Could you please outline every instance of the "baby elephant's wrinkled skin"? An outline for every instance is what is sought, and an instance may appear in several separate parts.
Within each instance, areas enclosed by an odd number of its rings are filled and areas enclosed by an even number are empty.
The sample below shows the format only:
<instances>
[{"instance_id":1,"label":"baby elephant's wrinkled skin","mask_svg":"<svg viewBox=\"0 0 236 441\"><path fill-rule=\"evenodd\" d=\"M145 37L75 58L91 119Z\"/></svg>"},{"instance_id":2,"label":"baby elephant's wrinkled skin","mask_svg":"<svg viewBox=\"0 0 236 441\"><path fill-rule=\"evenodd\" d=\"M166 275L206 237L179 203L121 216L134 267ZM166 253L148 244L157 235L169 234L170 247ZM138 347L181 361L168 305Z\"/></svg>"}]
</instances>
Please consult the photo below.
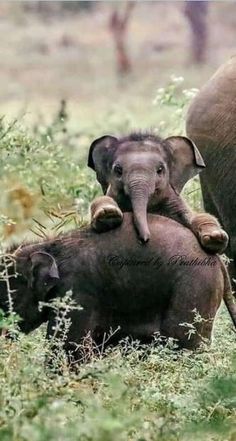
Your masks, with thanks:
<instances>
[{"instance_id":1,"label":"baby elephant's wrinkled skin","mask_svg":"<svg viewBox=\"0 0 236 441\"><path fill-rule=\"evenodd\" d=\"M207 254L200 246L196 238L190 230L170 219L155 215L147 215L152 238L145 247L138 242L131 215L125 212L122 225L114 230L99 235L91 229L77 230L55 239L21 247L14 254L18 274L17 278L11 277L11 288L17 290L13 294L14 309L22 318L20 324L21 330L27 333L39 326L43 322L48 321L47 337L54 333L55 319L52 308L44 307L38 310L39 302L49 302L54 298L64 296L67 291L72 290L74 300L84 308L80 310L70 312L72 323L64 345L67 354L74 360L82 359L78 345L89 331L94 341L99 345L110 331L119 329L107 343L114 344L126 336L145 342L150 342L157 331L163 336L177 338L180 347L195 349L204 341L211 339L213 321L223 297L234 321L236 314L226 270L218 256ZM189 336L185 327L181 323L193 323L195 309L205 320L196 323L196 333ZM7 312L8 302L5 282L0 281L0 307Z\"/></svg>"}]
</instances>

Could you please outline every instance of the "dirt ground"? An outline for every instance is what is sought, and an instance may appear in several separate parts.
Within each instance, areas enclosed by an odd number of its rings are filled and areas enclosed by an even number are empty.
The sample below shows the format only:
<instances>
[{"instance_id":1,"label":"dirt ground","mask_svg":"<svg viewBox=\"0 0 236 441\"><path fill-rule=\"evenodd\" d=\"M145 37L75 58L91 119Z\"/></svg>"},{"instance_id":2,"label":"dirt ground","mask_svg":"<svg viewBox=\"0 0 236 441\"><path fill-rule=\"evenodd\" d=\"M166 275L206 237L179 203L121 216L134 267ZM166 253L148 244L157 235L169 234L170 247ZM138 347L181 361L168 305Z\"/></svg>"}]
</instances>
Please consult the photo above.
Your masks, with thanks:
<instances>
[{"instance_id":1,"label":"dirt ground","mask_svg":"<svg viewBox=\"0 0 236 441\"><path fill-rule=\"evenodd\" d=\"M128 37L128 45L134 71L125 79L120 80L116 74L113 43L108 27L109 17L115 2L97 2L92 11L69 15L61 13L54 16L42 16L38 14L24 12L21 3L2 1L0 7L0 28L1 32L0 47L1 58L0 81L0 113L11 117L22 113L26 114L25 118L33 119L37 113L46 117L54 113L61 98L68 100L75 123L79 120L83 123L108 111L119 108L125 113L126 109L140 115L139 121L148 113L157 88L166 84L171 74L180 75L186 79L186 87L199 87L221 63L235 53L236 21L236 3L214 1L209 3L209 44L207 62L204 66L195 66L191 64L189 56L190 34L188 23L183 13L184 2L162 1L158 2L142 1L137 3L133 11ZM118 2L120 8L124 7L124 2Z\"/></svg>"}]
</instances>

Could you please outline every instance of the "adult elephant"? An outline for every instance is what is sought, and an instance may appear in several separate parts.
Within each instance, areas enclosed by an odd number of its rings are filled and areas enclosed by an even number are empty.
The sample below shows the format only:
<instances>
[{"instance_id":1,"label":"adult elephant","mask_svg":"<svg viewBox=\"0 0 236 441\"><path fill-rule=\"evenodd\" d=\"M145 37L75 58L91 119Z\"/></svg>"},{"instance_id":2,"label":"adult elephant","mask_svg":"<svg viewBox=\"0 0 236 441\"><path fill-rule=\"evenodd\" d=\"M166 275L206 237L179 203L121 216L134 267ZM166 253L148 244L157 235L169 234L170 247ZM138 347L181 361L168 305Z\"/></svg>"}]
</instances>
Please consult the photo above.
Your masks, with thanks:
<instances>
[{"instance_id":1,"label":"adult elephant","mask_svg":"<svg viewBox=\"0 0 236 441\"><path fill-rule=\"evenodd\" d=\"M228 62L221 66L209 81L204 85L191 104L187 114L186 129L187 135L195 142L201 153L205 162L206 166L200 177L205 209L218 218L230 237L227 253L231 260L230 267L230 271L233 278L236 279L236 57L232 57Z\"/></svg>"}]
</instances>

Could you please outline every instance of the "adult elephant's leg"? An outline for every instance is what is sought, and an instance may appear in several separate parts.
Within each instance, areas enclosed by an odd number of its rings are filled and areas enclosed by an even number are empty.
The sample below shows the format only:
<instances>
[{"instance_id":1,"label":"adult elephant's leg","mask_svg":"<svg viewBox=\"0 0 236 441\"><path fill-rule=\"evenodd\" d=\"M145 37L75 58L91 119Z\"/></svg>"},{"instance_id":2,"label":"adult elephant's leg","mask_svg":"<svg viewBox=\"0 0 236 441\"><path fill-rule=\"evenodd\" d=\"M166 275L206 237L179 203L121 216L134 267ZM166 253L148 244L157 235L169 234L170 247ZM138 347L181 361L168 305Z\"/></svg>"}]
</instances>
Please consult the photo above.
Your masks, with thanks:
<instances>
[{"instance_id":1,"label":"adult elephant's leg","mask_svg":"<svg viewBox=\"0 0 236 441\"><path fill-rule=\"evenodd\" d=\"M204 177L200 176L200 180L202 193L204 207L205 211L211 214L217 218L222 225L223 227L223 220L222 220L219 212L211 194L208 187L207 180L204 179Z\"/></svg>"},{"instance_id":2,"label":"adult elephant's leg","mask_svg":"<svg viewBox=\"0 0 236 441\"><path fill-rule=\"evenodd\" d=\"M119 226L122 222L123 218L123 214L118 205L114 199L108 196L102 196L93 200L90 207L91 215L91 224L92 228L98 232L104 232L110 230Z\"/></svg>"},{"instance_id":3,"label":"adult elephant's leg","mask_svg":"<svg viewBox=\"0 0 236 441\"><path fill-rule=\"evenodd\" d=\"M204 249L208 250L208 252L219 253L221 254L226 251L229 245L229 237L223 225L222 219L212 196L209 190L207 179L204 175L200 176L201 186L204 206L206 213L195 213L195 214L192 220L192 231L194 231L198 238Z\"/></svg>"},{"instance_id":4,"label":"adult elephant's leg","mask_svg":"<svg viewBox=\"0 0 236 441\"><path fill-rule=\"evenodd\" d=\"M230 260L228 267L229 272L232 280L233 280L233 287L235 291L236 285L235 281L236 279L236 228L230 224L232 223L230 218L225 219L221 214L220 209L218 209L217 203L214 199L214 195L212 195L209 189L208 182L203 173L200 177L202 192L205 211L210 213L216 217L220 222L222 226L226 231L229 235L229 244L225 252ZM232 209L233 211L233 206Z\"/></svg>"},{"instance_id":5,"label":"adult elephant's leg","mask_svg":"<svg viewBox=\"0 0 236 441\"><path fill-rule=\"evenodd\" d=\"M163 318L161 324L161 335L167 337L171 337L177 340L177 343L180 348L195 349L201 345L201 343L210 343L214 319L222 298L222 293L223 287L221 286L215 289L212 289L208 286L206 281L201 289L199 282L197 287L191 286L191 283L186 284L181 283L176 289L171 299L168 309Z\"/></svg>"}]
</instances>

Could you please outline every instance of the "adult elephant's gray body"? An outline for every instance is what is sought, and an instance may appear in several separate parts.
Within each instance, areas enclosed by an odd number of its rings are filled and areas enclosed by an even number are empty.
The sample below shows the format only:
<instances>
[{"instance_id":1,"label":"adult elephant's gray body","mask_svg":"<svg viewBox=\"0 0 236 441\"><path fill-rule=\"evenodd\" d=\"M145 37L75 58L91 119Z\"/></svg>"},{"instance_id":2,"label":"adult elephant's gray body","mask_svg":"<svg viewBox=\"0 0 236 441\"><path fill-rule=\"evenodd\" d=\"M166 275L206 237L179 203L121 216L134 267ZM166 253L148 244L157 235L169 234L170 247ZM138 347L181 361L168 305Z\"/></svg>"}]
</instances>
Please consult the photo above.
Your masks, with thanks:
<instances>
[{"instance_id":1,"label":"adult elephant's gray body","mask_svg":"<svg viewBox=\"0 0 236 441\"><path fill-rule=\"evenodd\" d=\"M227 63L222 66L200 91L193 101L188 112L186 126L186 130L189 137L194 141L201 152L207 167L202 173L200 177L202 188L205 210L218 217L230 237L230 242L228 250L228 255L233 260L231 264L231 274L236 279L236 57L232 57Z\"/></svg>"}]
</instances>

